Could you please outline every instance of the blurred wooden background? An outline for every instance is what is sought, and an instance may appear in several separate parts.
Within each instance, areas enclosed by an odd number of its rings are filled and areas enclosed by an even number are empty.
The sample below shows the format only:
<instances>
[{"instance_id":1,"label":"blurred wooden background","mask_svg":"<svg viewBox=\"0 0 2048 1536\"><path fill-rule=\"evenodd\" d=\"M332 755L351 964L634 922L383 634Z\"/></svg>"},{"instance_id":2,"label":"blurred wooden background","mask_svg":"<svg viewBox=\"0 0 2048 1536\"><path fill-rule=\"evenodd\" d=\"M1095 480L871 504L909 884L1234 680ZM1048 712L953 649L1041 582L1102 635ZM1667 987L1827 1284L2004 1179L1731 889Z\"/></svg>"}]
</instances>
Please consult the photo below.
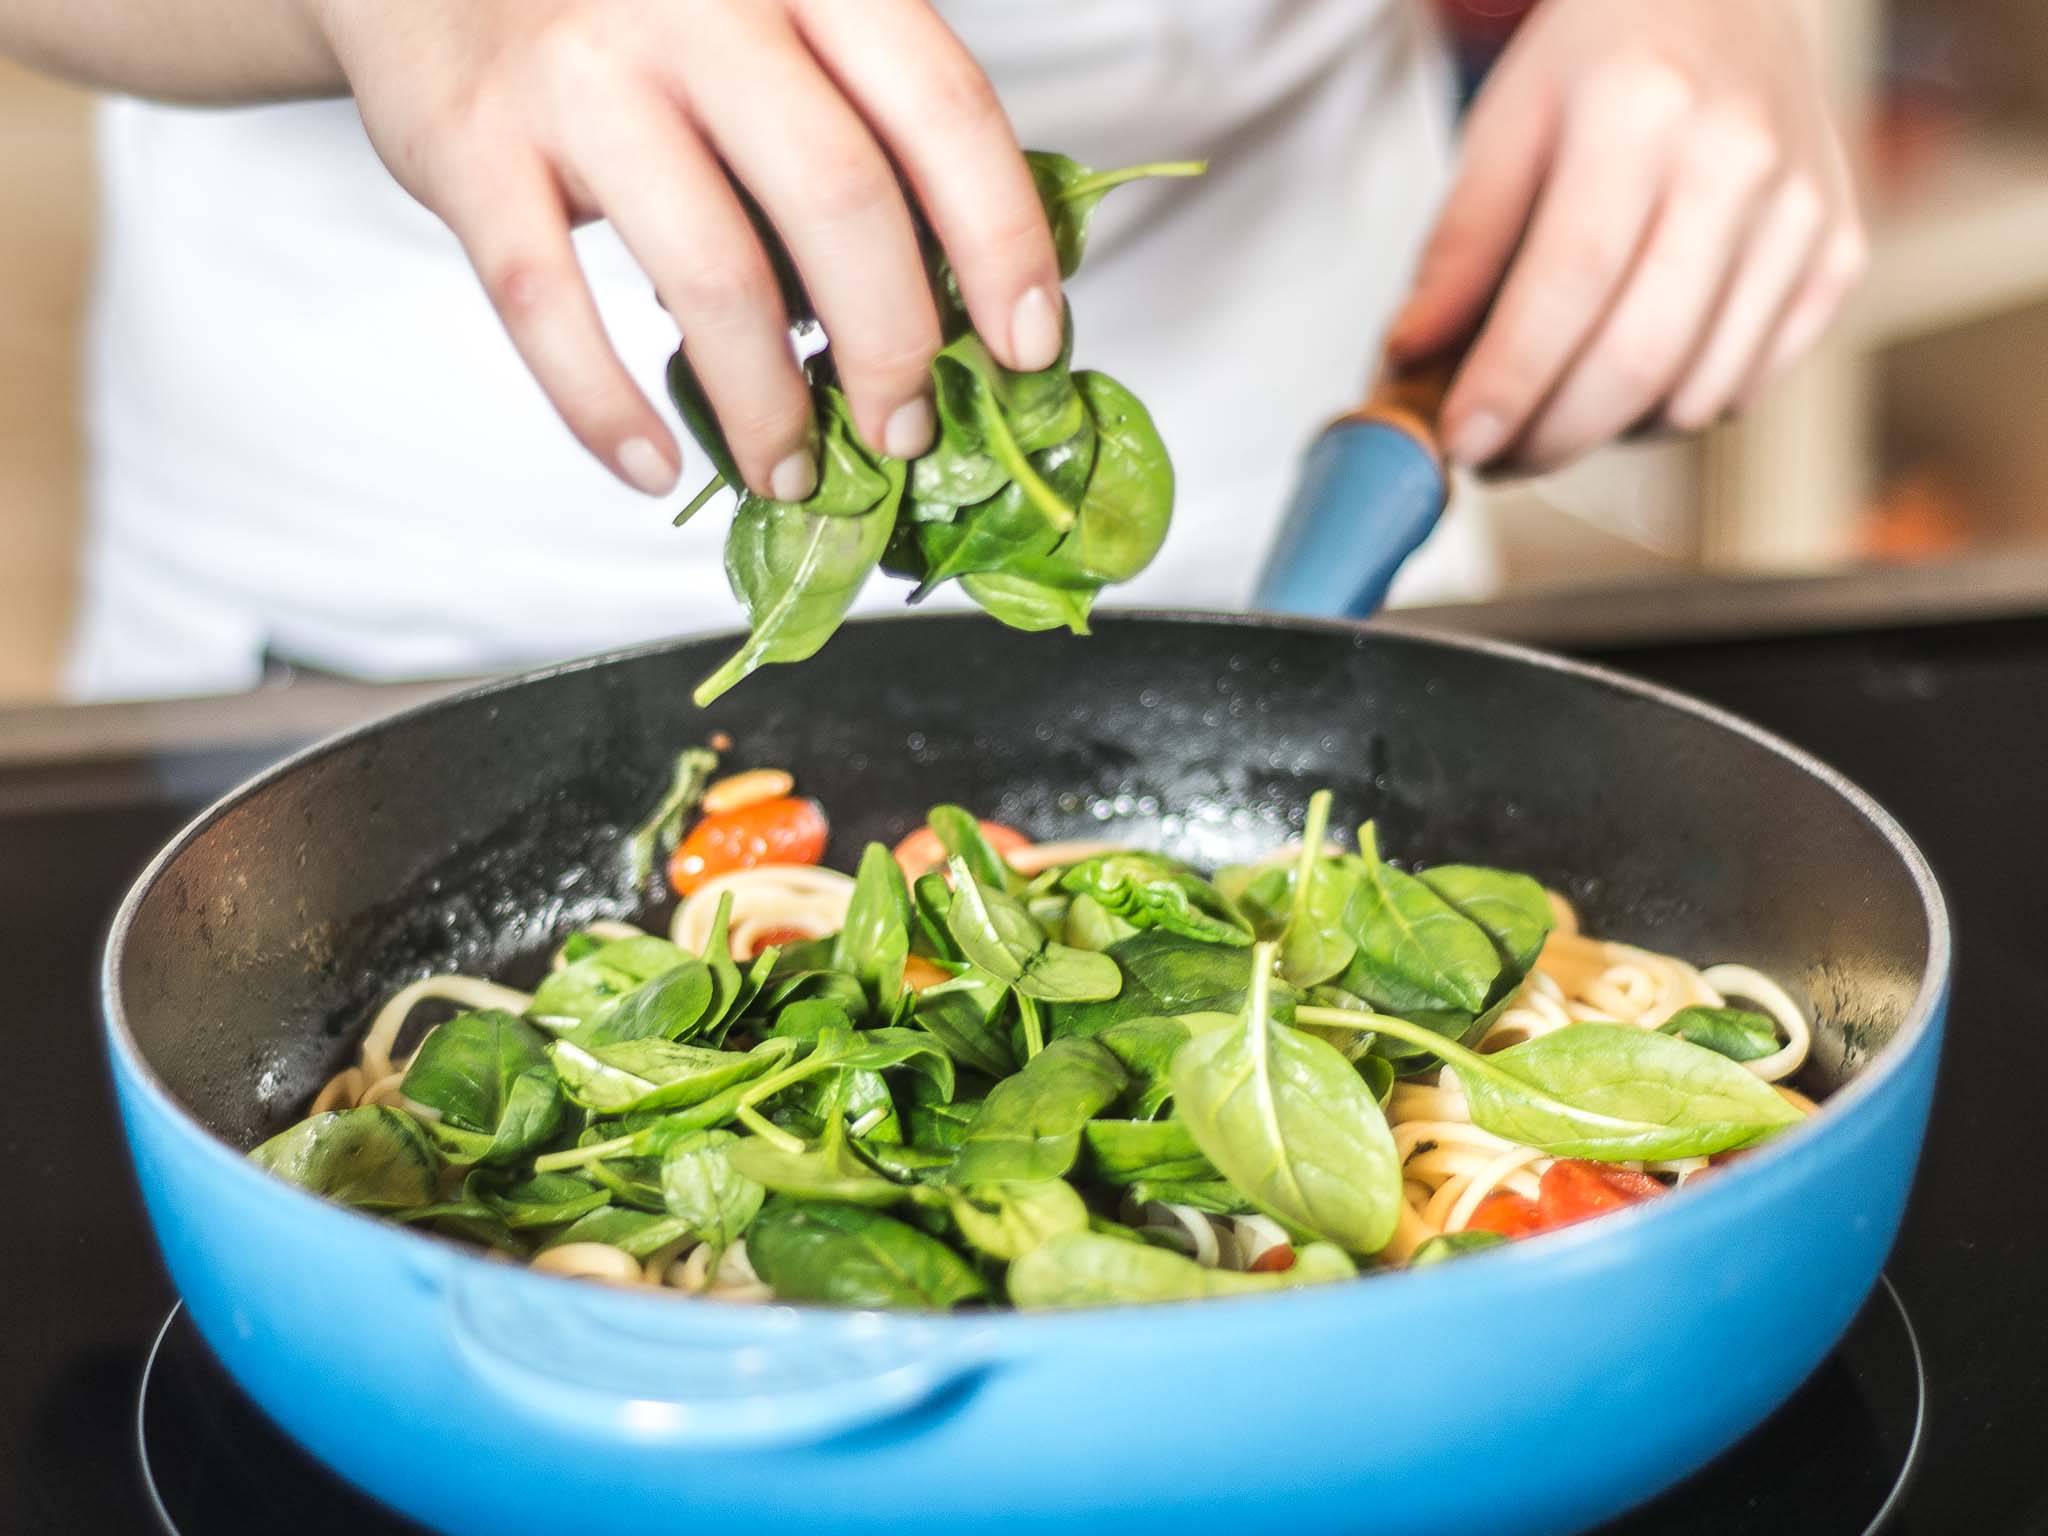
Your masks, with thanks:
<instances>
[{"instance_id":1,"label":"blurred wooden background","mask_svg":"<svg viewBox=\"0 0 2048 1536\"><path fill-rule=\"evenodd\" d=\"M74 557L81 515L78 338L91 257L92 185L88 99L82 92L48 82L0 58L0 703L46 697L54 684L71 608Z\"/></svg>"}]
</instances>

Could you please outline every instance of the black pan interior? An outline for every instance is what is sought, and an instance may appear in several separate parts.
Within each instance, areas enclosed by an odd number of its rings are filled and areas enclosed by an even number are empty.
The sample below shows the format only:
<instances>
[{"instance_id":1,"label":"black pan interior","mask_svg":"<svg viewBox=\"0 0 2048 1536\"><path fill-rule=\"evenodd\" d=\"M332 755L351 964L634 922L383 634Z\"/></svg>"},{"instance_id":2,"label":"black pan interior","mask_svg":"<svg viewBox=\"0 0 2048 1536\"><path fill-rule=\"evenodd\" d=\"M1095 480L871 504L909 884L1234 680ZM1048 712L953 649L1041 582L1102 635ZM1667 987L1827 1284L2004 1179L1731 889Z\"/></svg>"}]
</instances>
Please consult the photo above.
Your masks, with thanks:
<instances>
[{"instance_id":1,"label":"black pan interior","mask_svg":"<svg viewBox=\"0 0 2048 1536\"><path fill-rule=\"evenodd\" d=\"M1523 868L1572 894L1593 931L1672 950L1702 963L1738 958L1777 975L1811 1006L1819 1026L1813 1083L1825 1090L1862 1065L1905 1021L1930 955L1929 914L1909 863L1887 833L1826 781L1758 739L1652 695L1518 653L1379 630L1137 616L1104 618L1091 638L1019 634L974 615L854 623L809 663L762 672L705 712L691 706L690 689L728 642L691 641L561 670L433 706L346 738L259 782L186 838L137 905L119 948L118 994L147 1062L183 1103L229 1142L246 1147L292 1120L326 1075L345 1063L377 1002L403 981L441 969L493 974L521 964L576 922L638 910L618 857L619 837L659 795L678 749L729 732L731 765L785 765L832 816L831 863L848 869L867 839L895 840L936 800L958 801L1040 836L1106 835L1167 848L1206 864L1254 855L1291 835L1314 788L1334 789L1340 825L1378 817L1383 848L1406 861L1474 860Z\"/></svg>"}]
</instances>

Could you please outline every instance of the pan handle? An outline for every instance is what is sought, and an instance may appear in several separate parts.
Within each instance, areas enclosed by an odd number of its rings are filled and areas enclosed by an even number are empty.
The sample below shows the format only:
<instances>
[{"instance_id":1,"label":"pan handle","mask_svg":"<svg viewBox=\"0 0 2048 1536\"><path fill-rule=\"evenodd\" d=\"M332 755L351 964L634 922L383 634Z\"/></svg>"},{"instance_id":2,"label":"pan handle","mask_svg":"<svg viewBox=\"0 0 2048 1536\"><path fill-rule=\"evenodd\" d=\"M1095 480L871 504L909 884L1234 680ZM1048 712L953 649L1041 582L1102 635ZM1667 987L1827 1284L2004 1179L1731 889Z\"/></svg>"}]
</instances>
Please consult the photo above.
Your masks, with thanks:
<instances>
[{"instance_id":1,"label":"pan handle","mask_svg":"<svg viewBox=\"0 0 2048 1536\"><path fill-rule=\"evenodd\" d=\"M642 1294L478 1264L453 1278L449 1291L453 1354L481 1386L524 1417L547 1423L558 1433L681 1450L763 1449L810 1444L910 1413L987 1373L995 1362L988 1335L965 1320L712 1302ZM945 1400L957 1406L968 1394L953 1391Z\"/></svg>"},{"instance_id":2,"label":"pan handle","mask_svg":"<svg viewBox=\"0 0 2048 1536\"><path fill-rule=\"evenodd\" d=\"M1255 591L1254 606L1260 610L1326 617L1367 617L1379 608L1397 570L1434 528L1446 505L1448 483L1445 460L1437 435L1438 415L1460 357L1451 355L1385 375L1363 405L1328 425L1307 452L1297 489Z\"/></svg>"}]
</instances>

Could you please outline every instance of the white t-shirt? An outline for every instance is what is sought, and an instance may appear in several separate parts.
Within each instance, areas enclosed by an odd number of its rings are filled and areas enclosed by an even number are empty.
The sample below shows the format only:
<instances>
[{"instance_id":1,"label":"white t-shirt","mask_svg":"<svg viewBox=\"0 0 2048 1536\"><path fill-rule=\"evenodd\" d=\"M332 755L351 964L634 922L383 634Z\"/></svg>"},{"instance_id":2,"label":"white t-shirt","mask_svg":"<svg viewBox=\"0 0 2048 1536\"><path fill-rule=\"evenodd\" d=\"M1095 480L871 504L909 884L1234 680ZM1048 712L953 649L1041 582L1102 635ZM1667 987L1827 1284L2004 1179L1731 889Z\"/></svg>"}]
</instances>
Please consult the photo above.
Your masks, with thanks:
<instances>
[{"instance_id":1,"label":"white t-shirt","mask_svg":"<svg viewBox=\"0 0 2048 1536\"><path fill-rule=\"evenodd\" d=\"M725 519L713 508L674 531L671 506L623 489L572 440L518 360L451 235L388 178L347 101L208 112L119 100L102 111L103 229L90 342L91 524L71 683L81 697L133 696L245 688L267 652L364 677L432 675L527 663L743 622L720 562ZM1305 440L1357 396L1438 198L1448 158L1450 86L1425 13L1407 0L952 0L943 10L995 81L1023 141L1103 165L1207 156L1207 179L1124 188L1104 203L1086 265L1072 285L1078 363L1114 373L1148 403L1176 461L1179 498L1173 530L1155 565L1105 601L1224 608L1244 605ZM676 331L615 235L600 224L576 237L604 318L630 369L656 396ZM1485 577L1485 548L1453 520L1407 576L1408 594L1457 591ZM877 576L860 606L899 605L908 588ZM685 496L700 482L703 455L686 448Z\"/></svg>"}]
</instances>

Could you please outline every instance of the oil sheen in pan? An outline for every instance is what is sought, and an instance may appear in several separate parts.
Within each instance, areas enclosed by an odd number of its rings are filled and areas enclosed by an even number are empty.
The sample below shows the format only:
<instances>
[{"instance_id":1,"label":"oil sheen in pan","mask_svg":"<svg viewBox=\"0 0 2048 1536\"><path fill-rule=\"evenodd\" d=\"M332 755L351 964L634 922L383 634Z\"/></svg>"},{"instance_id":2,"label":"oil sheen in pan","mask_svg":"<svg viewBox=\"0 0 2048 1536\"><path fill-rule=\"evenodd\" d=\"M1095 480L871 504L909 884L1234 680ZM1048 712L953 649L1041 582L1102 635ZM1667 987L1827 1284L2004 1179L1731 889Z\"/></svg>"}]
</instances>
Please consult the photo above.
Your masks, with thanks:
<instances>
[{"instance_id":1,"label":"oil sheen in pan","mask_svg":"<svg viewBox=\"0 0 2048 1536\"><path fill-rule=\"evenodd\" d=\"M1889 1279L1883 1279L1837 1348L1784 1407L1747 1439L1692 1479L1599 1533L1603 1536L1751 1536L1797 1528L1814 1536L1866 1536L1883 1528L1907 1488L1919 1454L1925 1410L1925 1379L1913 1325ZM422 1528L387 1510L330 1473L276 1429L223 1371L181 1308L174 1308L159 1333L144 1369L136 1418L138 1464L153 1508L168 1536L232 1536L289 1531L295 1536L425 1536ZM1598 1446L1560 1446L1560 1456L1598 1456Z\"/></svg>"}]
</instances>

